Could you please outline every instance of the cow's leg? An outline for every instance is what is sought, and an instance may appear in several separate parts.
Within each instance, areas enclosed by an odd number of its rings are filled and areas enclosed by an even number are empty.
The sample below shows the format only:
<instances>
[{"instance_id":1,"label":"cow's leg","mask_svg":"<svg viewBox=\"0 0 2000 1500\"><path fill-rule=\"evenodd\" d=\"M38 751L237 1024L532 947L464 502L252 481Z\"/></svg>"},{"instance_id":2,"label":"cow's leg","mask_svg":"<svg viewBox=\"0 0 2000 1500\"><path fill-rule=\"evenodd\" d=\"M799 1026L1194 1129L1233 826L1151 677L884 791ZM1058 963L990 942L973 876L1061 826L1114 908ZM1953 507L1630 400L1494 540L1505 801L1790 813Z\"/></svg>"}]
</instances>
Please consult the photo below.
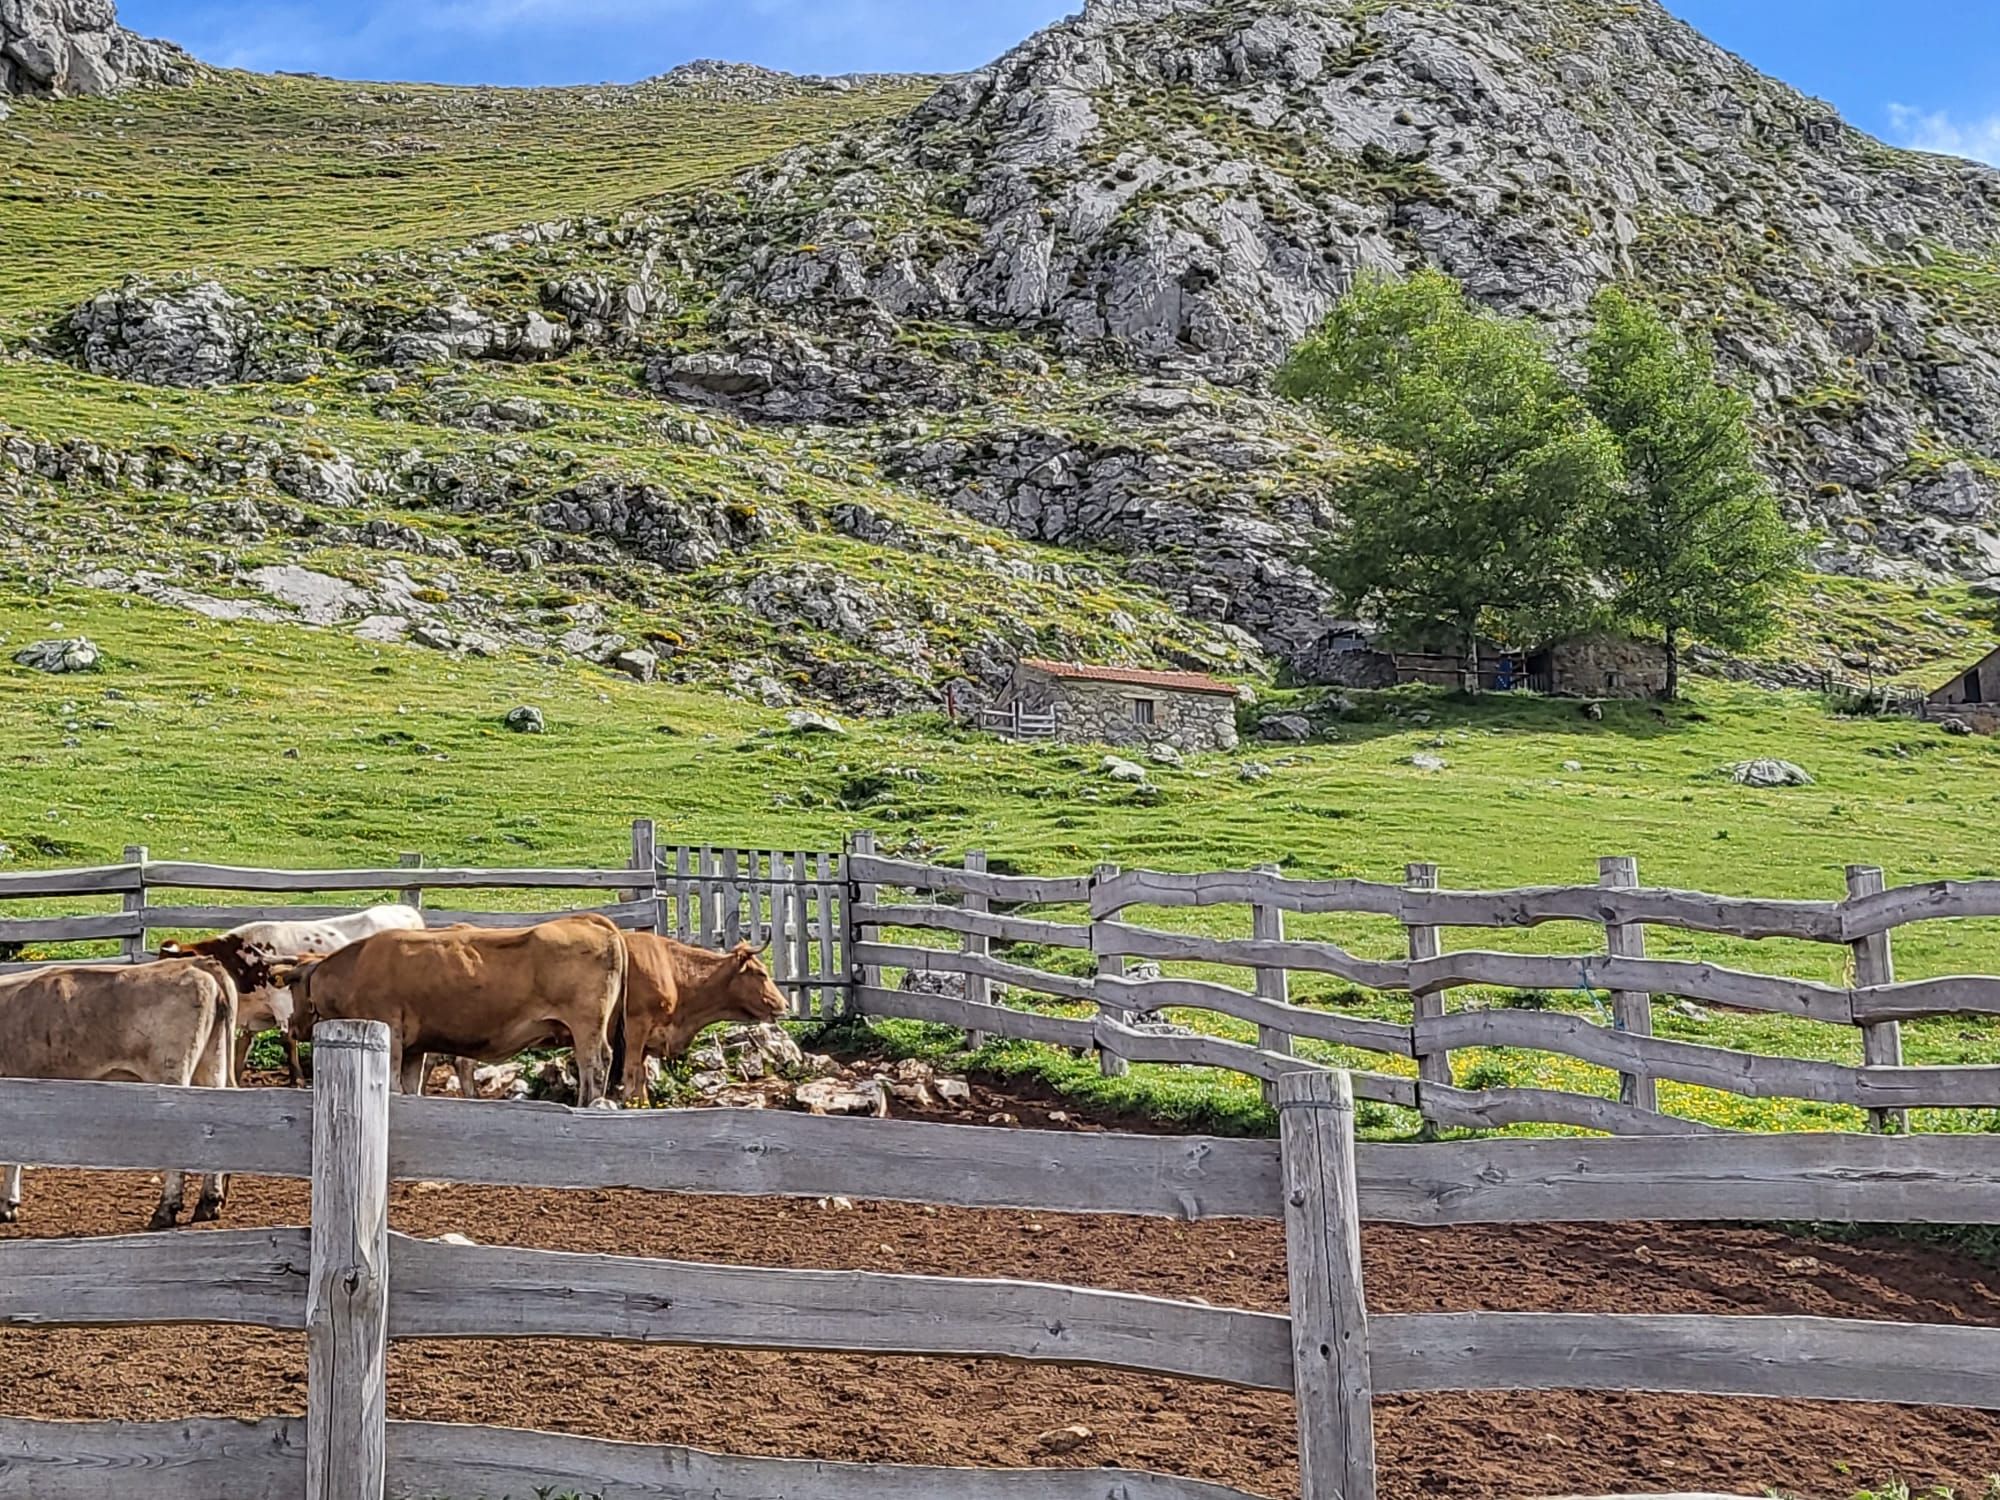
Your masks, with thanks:
<instances>
[{"instance_id":1,"label":"cow's leg","mask_svg":"<svg viewBox=\"0 0 2000 1500\"><path fill-rule=\"evenodd\" d=\"M12 1224L18 1222L22 1197L22 1168L17 1164L0 1167L0 1224Z\"/></svg>"},{"instance_id":2,"label":"cow's leg","mask_svg":"<svg viewBox=\"0 0 2000 1500\"><path fill-rule=\"evenodd\" d=\"M160 1231L175 1228L185 1202L185 1173L177 1169L164 1173L161 1195L155 1211L148 1225L148 1231Z\"/></svg>"},{"instance_id":3,"label":"cow's leg","mask_svg":"<svg viewBox=\"0 0 2000 1500\"><path fill-rule=\"evenodd\" d=\"M307 1083L300 1051L299 1042L295 1031L288 1025L283 1032L283 1037L291 1086L295 1088L303 1086Z\"/></svg>"},{"instance_id":4,"label":"cow's leg","mask_svg":"<svg viewBox=\"0 0 2000 1500\"><path fill-rule=\"evenodd\" d=\"M228 1089L236 1086L238 1076L231 1034L235 1028L219 1025L209 1047L197 1062L192 1079L194 1087ZM216 1171L204 1176L193 1218L194 1223L214 1222L219 1218L227 1200L229 1181L228 1173Z\"/></svg>"},{"instance_id":5,"label":"cow's leg","mask_svg":"<svg viewBox=\"0 0 2000 1500\"><path fill-rule=\"evenodd\" d=\"M406 1095L415 1096L421 1095L428 1062L428 1055L420 1050L405 1051L398 1042L391 1040L391 1068L397 1073L399 1081L399 1091Z\"/></svg>"},{"instance_id":6,"label":"cow's leg","mask_svg":"<svg viewBox=\"0 0 2000 1500\"><path fill-rule=\"evenodd\" d=\"M460 1056L454 1060L462 1098L477 1100L480 1096L475 1075L477 1064L475 1059Z\"/></svg>"},{"instance_id":7,"label":"cow's leg","mask_svg":"<svg viewBox=\"0 0 2000 1500\"><path fill-rule=\"evenodd\" d=\"M256 1035L248 1029L242 1029L237 1036L233 1050L233 1077L239 1080L246 1076L249 1054L256 1040Z\"/></svg>"},{"instance_id":8,"label":"cow's leg","mask_svg":"<svg viewBox=\"0 0 2000 1500\"><path fill-rule=\"evenodd\" d=\"M623 1071L619 1083L619 1097L629 1106L636 1102L649 1105L646 1086L646 1057L652 1038L648 1035L641 1035L637 1027L628 1025L628 1029Z\"/></svg>"},{"instance_id":9,"label":"cow's leg","mask_svg":"<svg viewBox=\"0 0 2000 1500\"><path fill-rule=\"evenodd\" d=\"M591 1107L604 1098L609 1088L613 1052L609 1032L612 1016L595 1017L582 1025L572 1027L578 1084L578 1102L581 1107Z\"/></svg>"}]
</instances>

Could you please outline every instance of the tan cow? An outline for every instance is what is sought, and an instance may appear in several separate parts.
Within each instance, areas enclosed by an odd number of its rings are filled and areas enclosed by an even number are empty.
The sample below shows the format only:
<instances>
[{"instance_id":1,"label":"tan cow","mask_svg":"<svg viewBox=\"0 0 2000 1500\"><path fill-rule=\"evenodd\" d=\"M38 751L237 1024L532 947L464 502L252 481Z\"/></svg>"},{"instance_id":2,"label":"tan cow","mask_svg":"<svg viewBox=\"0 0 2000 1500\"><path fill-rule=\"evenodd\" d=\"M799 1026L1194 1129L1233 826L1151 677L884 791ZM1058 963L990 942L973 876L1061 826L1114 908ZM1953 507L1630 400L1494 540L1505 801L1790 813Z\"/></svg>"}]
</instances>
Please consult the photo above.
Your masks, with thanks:
<instances>
[{"instance_id":1,"label":"tan cow","mask_svg":"<svg viewBox=\"0 0 2000 1500\"><path fill-rule=\"evenodd\" d=\"M613 1038L624 1000L628 956L618 927L606 918L588 914L517 930L451 929L378 933L320 960L276 971L276 981L291 988L296 1004L294 1024L305 1037L320 1019L377 1020L389 1025L392 1063L402 1093L420 1094L427 1052L496 1062L532 1048L568 1044L576 1051L580 1101L588 1106L607 1095L613 1069Z\"/></svg>"},{"instance_id":2,"label":"tan cow","mask_svg":"<svg viewBox=\"0 0 2000 1500\"><path fill-rule=\"evenodd\" d=\"M53 968L0 980L0 1076L227 1088L234 1084L231 1056L239 997L227 970L211 959L175 959L123 967ZM149 1227L156 1230L174 1227L185 1201L185 1173L175 1169L164 1174L161 1196ZM217 1219L227 1199L227 1174L208 1175L192 1218L198 1223ZM17 1220L21 1197L20 1168L12 1165L0 1172L0 1224Z\"/></svg>"},{"instance_id":3,"label":"tan cow","mask_svg":"<svg viewBox=\"0 0 2000 1500\"><path fill-rule=\"evenodd\" d=\"M619 1095L627 1100L644 1096L646 1056L651 1053L672 1061L684 1055L705 1027L726 1020L758 1025L782 1019L789 1011L789 1002L774 982L757 949L746 943L722 954L650 934L636 932L625 935L629 958Z\"/></svg>"}]
</instances>

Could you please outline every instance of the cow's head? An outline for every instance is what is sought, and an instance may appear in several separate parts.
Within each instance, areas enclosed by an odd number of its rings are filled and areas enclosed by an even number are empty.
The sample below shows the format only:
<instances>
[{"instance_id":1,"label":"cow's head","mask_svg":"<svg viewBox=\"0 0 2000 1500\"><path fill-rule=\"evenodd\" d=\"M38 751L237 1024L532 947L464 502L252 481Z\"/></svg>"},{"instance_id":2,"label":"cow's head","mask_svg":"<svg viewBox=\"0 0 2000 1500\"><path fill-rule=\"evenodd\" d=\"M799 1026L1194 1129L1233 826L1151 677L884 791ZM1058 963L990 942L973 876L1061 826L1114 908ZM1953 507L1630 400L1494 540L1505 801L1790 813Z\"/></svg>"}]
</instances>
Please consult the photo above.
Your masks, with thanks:
<instances>
[{"instance_id":1,"label":"cow's head","mask_svg":"<svg viewBox=\"0 0 2000 1500\"><path fill-rule=\"evenodd\" d=\"M293 1001L291 1027L293 1037L308 1041L319 1018L312 996L312 979L325 960L322 956L295 961L273 961L268 967L269 981L273 987L289 990Z\"/></svg>"},{"instance_id":2,"label":"cow's head","mask_svg":"<svg viewBox=\"0 0 2000 1500\"><path fill-rule=\"evenodd\" d=\"M780 1020L790 1013L790 1001L777 986L758 949L745 942L723 956L720 990L725 998L726 1012L718 1019L737 1020L750 1024L763 1024Z\"/></svg>"},{"instance_id":3,"label":"cow's head","mask_svg":"<svg viewBox=\"0 0 2000 1500\"><path fill-rule=\"evenodd\" d=\"M266 990L283 989L284 985L273 976L281 960L269 949L231 933L192 944L169 941L160 945L161 958L208 958L219 964L229 975L240 994L248 996Z\"/></svg>"}]
</instances>

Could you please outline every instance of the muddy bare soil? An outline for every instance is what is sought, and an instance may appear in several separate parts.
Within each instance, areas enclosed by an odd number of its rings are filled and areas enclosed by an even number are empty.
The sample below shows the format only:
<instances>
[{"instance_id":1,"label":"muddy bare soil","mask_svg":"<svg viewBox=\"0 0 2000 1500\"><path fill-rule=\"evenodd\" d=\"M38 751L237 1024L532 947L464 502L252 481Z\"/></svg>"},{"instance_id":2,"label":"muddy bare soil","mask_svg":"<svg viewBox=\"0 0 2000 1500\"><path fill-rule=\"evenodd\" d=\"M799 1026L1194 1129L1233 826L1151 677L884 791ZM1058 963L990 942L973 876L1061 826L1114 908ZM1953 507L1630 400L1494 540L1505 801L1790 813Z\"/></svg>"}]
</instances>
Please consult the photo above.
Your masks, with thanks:
<instances>
[{"instance_id":1,"label":"muddy bare soil","mask_svg":"<svg viewBox=\"0 0 2000 1500\"><path fill-rule=\"evenodd\" d=\"M1278 1496L1296 1492L1293 1414L1289 1399L1150 1378L969 1360L821 1357L584 1343L402 1342L391 1353L391 1414L795 1457L969 1465L1120 1465L1184 1473ZM1377 1409L1384 1496L1503 1500L1535 1495L1708 1488L1840 1500L1888 1476L1977 1496L2000 1465L2000 1413L1561 1392L1557 1394L1384 1398ZM1285 1299L1283 1230L1275 1224L1198 1224L864 1204L845 1210L803 1202L406 1186L394 1192L394 1227L414 1235L464 1234L485 1243L734 1263L1033 1278L1282 1311ZM2000 1326L2000 1278L1972 1262L1892 1241L1836 1248L1757 1229L1626 1225L1366 1231L1370 1306L1381 1312L1486 1310L1815 1315ZM254 1417L303 1411L304 1353L300 1337L230 1329L94 1331L0 1329L0 1416L156 1420L200 1414ZM139 1233L152 1199L144 1177L34 1171L22 1225L0 1237ZM306 1223L305 1185L240 1178L225 1228ZM1093 1434L1081 1447L1056 1455L1036 1439L1077 1423Z\"/></svg>"}]
</instances>

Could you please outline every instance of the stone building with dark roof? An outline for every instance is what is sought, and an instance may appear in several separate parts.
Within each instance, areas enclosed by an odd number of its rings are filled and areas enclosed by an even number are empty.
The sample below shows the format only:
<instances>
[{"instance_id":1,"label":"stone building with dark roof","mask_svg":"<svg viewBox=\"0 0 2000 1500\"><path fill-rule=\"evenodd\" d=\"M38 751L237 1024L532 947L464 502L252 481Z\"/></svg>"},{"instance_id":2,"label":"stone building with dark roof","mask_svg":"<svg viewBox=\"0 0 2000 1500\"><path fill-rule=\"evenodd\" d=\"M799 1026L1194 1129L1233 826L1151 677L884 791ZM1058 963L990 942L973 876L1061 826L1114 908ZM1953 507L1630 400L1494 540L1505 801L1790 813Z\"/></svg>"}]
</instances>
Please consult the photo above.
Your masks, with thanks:
<instances>
[{"instance_id":1,"label":"stone building with dark roof","mask_svg":"<svg viewBox=\"0 0 2000 1500\"><path fill-rule=\"evenodd\" d=\"M1169 746L1186 754L1233 750L1239 744L1236 722L1237 687L1204 674L1082 665L1023 658L1005 692L985 716L989 725L1007 732L1010 724L1022 733L1035 733L1074 743L1101 743L1119 746Z\"/></svg>"}]
</instances>

